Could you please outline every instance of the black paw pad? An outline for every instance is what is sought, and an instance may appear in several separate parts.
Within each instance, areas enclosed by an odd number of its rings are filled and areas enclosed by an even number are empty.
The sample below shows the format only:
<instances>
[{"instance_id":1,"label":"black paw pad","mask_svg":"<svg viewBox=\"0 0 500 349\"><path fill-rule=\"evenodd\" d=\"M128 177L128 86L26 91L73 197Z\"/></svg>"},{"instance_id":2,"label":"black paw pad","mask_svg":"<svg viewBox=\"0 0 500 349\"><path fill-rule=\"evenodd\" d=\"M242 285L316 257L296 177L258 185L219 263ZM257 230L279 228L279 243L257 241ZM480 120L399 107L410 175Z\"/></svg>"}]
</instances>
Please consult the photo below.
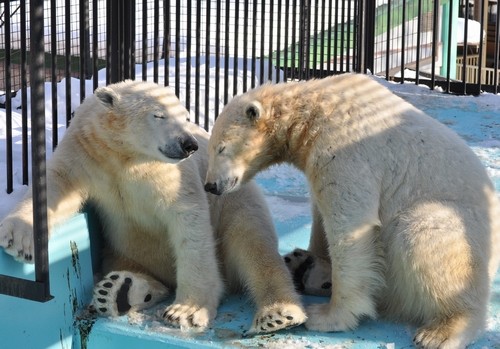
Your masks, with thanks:
<instances>
[{"instance_id":1,"label":"black paw pad","mask_svg":"<svg viewBox=\"0 0 500 349\"><path fill-rule=\"evenodd\" d=\"M322 284L321 287L323 289L330 289L332 287L332 283L330 282L326 282Z\"/></svg>"},{"instance_id":2,"label":"black paw pad","mask_svg":"<svg viewBox=\"0 0 500 349\"><path fill-rule=\"evenodd\" d=\"M129 304L128 297L129 290L132 283L132 281L130 278L126 278L117 293L116 301L117 309L119 314L122 315L126 313L131 309L131 305Z\"/></svg>"}]
</instances>

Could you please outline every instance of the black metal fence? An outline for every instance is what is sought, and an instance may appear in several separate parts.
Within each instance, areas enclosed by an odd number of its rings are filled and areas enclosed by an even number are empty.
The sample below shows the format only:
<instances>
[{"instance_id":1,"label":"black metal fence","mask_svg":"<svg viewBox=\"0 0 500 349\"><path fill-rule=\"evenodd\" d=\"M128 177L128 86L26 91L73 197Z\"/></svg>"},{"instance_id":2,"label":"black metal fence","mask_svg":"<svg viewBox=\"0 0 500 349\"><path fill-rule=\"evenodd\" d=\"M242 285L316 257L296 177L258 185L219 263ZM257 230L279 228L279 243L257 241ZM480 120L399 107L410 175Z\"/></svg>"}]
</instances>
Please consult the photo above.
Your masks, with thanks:
<instances>
[{"instance_id":1,"label":"black metal fence","mask_svg":"<svg viewBox=\"0 0 500 349\"><path fill-rule=\"evenodd\" d=\"M352 71L381 75L389 80L408 81L441 87L449 93L478 94L482 91L499 92L499 26L497 18L498 5L496 0L329 0L227 0L207 1L185 0L45 0L0 0L0 116L5 123L5 153L0 155L0 169L6 173L0 183L9 194L14 189L14 169L21 169L22 184L28 184L30 171L29 143L31 139L32 174L35 197L35 232L38 252L36 287L30 288L31 282L0 275L0 292L41 301L49 299L48 277L45 190L45 170L46 146L54 150L77 105L98 86L129 78L148 80L171 86L190 112L192 121L209 130L215 117L231 97L267 81L273 82L312 78ZM14 141L12 133L13 119L21 124L20 138ZM28 137L29 126L33 136Z\"/></svg>"}]
</instances>

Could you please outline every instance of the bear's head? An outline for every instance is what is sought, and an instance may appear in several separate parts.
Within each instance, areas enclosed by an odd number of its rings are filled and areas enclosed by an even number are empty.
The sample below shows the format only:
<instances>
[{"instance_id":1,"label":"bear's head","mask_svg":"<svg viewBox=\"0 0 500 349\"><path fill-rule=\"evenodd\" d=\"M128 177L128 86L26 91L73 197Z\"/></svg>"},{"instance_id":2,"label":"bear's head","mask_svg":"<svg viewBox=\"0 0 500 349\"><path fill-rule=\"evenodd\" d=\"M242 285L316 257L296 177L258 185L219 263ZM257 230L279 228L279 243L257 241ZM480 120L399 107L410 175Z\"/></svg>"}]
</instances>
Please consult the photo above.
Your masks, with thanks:
<instances>
[{"instance_id":1,"label":"bear's head","mask_svg":"<svg viewBox=\"0 0 500 349\"><path fill-rule=\"evenodd\" d=\"M251 91L236 97L228 104L224 108L214 124L208 146L209 160L209 165L206 178L205 190L217 195L237 190L240 185L248 181L260 170L269 165L274 157L269 155L270 147L266 129L269 123L265 121L268 117L262 104L257 99L253 97Z\"/></svg>"},{"instance_id":2,"label":"bear's head","mask_svg":"<svg viewBox=\"0 0 500 349\"><path fill-rule=\"evenodd\" d=\"M90 101L84 101L93 105L91 110L99 115L98 125L105 133L109 144L119 145L118 150L132 157L157 160L170 163L176 163L188 157L198 149L198 143L196 139L188 130L187 123L188 112L183 106L170 88L149 82L128 80L96 89L94 95Z\"/></svg>"}]
</instances>

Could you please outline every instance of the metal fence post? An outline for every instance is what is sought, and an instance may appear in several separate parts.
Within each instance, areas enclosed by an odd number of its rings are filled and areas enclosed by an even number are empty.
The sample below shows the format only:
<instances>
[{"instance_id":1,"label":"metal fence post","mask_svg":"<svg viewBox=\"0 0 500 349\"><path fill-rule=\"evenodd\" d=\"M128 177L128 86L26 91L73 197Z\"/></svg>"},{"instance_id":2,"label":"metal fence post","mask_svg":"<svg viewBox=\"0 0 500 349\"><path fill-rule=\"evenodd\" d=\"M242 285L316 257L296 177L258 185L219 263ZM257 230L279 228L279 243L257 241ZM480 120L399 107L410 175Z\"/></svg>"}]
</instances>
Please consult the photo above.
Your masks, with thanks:
<instances>
[{"instance_id":1,"label":"metal fence post","mask_svg":"<svg viewBox=\"0 0 500 349\"><path fill-rule=\"evenodd\" d=\"M362 0L359 8L360 12L358 18L364 25L360 25L360 33L361 39L359 43L360 50L359 51L360 58L356 67L354 67L355 71L363 73L367 73L369 71L374 72L374 59L375 37L375 9L376 7L375 0Z\"/></svg>"},{"instance_id":2,"label":"metal fence post","mask_svg":"<svg viewBox=\"0 0 500 349\"><path fill-rule=\"evenodd\" d=\"M128 0L108 0L106 8L107 23L107 68L108 72L107 79L107 83L113 83L121 81L125 79L134 77L132 69L135 69L135 61L134 57L135 53L134 46L135 34L135 2Z\"/></svg>"},{"instance_id":3,"label":"metal fence post","mask_svg":"<svg viewBox=\"0 0 500 349\"><path fill-rule=\"evenodd\" d=\"M44 82L45 78L44 49L44 0L30 0L30 45L31 55L30 70L31 104L32 158L33 224L34 236L35 262L35 272L36 282L43 284L43 300L50 300L49 266L48 255L48 238L47 205L46 160L45 127L45 103Z\"/></svg>"}]
</instances>

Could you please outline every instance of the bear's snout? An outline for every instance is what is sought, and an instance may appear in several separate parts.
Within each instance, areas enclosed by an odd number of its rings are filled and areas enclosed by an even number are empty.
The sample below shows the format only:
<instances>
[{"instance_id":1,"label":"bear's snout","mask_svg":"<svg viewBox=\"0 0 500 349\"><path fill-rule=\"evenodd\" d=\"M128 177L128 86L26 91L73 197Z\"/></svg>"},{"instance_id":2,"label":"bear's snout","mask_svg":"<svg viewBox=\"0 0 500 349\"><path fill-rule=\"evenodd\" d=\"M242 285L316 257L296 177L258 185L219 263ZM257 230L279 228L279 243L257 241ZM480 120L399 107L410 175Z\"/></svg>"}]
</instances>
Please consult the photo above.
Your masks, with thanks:
<instances>
[{"instance_id":1,"label":"bear's snout","mask_svg":"<svg viewBox=\"0 0 500 349\"><path fill-rule=\"evenodd\" d=\"M193 137L187 137L183 139L178 140L180 141L180 145L182 150L186 156L187 157L191 155L196 151L198 150L198 144L197 140Z\"/></svg>"},{"instance_id":2,"label":"bear's snout","mask_svg":"<svg viewBox=\"0 0 500 349\"><path fill-rule=\"evenodd\" d=\"M187 158L191 155L198 150L198 144L197 139L190 135L178 137L174 140L162 147L158 147L158 149L165 157L176 160L182 160Z\"/></svg>"},{"instance_id":3,"label":"bear's snout","mask_svg":"<svg viewBox=\"0 0 500 349\"><path fill-rule=\"evenodd\" d=\"M216 195L220 195L220 193L217 189L217 183L214 182L212 183L207 182L204 187L205 191Z\"/></svg>"}]
</instances>

